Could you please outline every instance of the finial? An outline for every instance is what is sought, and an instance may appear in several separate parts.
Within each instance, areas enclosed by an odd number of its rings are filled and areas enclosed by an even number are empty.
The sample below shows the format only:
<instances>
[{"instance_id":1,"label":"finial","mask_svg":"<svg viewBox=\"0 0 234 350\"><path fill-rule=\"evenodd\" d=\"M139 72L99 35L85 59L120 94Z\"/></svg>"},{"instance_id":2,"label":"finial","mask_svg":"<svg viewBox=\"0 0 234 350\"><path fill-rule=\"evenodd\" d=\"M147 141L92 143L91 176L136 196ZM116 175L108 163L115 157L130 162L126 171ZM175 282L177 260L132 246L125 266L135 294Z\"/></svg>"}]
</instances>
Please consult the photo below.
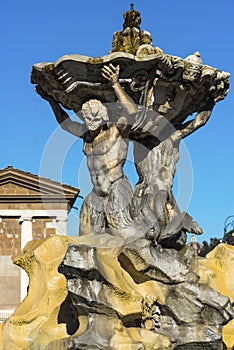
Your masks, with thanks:
<instances>
[{"instance_id":1,"label":"finial","mask_svg":"<svg viewBox=\"0 0 234 350\"><path fill-rule=\"evenodd\" d=\"M124 21L123 28L126 29L127 27L131 28L135 28L134 27L140 30L140 22L141 24L140 12L135 10L134 8L134 4L132 2L130 5L130 10L124 13L123 18L124 16Z\"/></svg>"},{"instance_id":2,"label":"finial","mask_svg":"<svg viewBox=\"0 0 234 350\"><path fill-rule=\"evenodd\" d=\"M200 57L200 53L201 52L197 51L193 53L195 54L194 55L198 57Z\"/></svg>"},{"instance_id":3,"label":"finial","mask_svg":"<svg viewBox=\"0 0 234 350\"><path fill-rule=\"evenodd\" d=\"M134 9L134 5L132 2L130 5L130 10L124 12L123 17L124 17L123 30L121 31L115 32L112 42L112 48L111 52L123 52L130 53L135 55L139 47L143 45L148 45L146 49L152 51L152 38L150 33L146 31L141 30L140 26L141 20L140 12Z\"/></svg>"},{"instance_id":4,"label":"finial","mask_svg":"<svg viewBox=\"0 0 234 350\"><path fill-rule=\"evenodd\" d=\"M195 52L194 53L194 54L188 56L188 58L187 56L185 60L193 64L202 65L202 61L200 55L201 54L197 51Z\"/></svg>"}]
</instances>

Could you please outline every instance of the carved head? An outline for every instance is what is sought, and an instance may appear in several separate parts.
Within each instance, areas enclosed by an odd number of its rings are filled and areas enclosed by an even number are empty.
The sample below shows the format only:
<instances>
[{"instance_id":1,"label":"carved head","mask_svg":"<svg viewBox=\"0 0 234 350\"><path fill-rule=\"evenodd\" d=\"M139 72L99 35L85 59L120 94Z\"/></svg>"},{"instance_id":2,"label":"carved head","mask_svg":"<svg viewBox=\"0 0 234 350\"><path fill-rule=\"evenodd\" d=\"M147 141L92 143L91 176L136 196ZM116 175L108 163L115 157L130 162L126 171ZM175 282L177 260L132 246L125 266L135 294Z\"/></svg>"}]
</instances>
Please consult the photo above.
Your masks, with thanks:
<instances>
[{"instance_id":1,"label":"carved head","mask_svg":"<svg viewBox=\"0 0 234 350\"><path fill-rule=\"evenodd\" d=\"M92 131L96 130L100 127L103 122L109 120L106 107L98 100L94 99L91 99L83 104L82 107L82 111L85 123L86 123L88 129Z\"/></svg>"}]
</instances>

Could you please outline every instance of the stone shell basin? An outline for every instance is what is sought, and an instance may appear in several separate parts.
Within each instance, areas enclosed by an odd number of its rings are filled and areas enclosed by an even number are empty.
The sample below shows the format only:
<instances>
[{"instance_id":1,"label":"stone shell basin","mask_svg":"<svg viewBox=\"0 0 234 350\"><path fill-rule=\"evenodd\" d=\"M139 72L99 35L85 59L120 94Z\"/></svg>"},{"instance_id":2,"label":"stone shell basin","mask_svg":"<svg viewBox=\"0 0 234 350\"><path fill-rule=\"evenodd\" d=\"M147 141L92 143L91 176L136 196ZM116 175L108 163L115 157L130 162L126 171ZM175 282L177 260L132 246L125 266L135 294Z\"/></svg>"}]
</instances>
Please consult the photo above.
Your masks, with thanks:
<instances>
[{"instance_id":1,"label":"stone shell basin","mask_svg":"<svg viewBox=\"0 0 234 350\"><path fill-rule=\"evenodd\" d=\"M126 92L133 100L137 104L151 109L167 118L175 127L184 121L187 117L193 113L201 110L206 104L208 100L216 98L220 100L224 98L228 92L229 84L228 78L229 74L208 66L200 65L186 61L179 57L162 54L153 54L142 57L138 57L131 54L121 52L117 52L105 56L94 58L77 54L63 56L54 63L46 62L35 64L32 69L31 76L31 82L37 85L48 94L52 96L67 109L73 110L76 113L80 111L83 103L92 98L98 99L105 103L109 103L116 102L117 98L110 84L102 75L102 66L111 64L120 66L120 72L119 81Z\"/></svg>"}]
</instances>

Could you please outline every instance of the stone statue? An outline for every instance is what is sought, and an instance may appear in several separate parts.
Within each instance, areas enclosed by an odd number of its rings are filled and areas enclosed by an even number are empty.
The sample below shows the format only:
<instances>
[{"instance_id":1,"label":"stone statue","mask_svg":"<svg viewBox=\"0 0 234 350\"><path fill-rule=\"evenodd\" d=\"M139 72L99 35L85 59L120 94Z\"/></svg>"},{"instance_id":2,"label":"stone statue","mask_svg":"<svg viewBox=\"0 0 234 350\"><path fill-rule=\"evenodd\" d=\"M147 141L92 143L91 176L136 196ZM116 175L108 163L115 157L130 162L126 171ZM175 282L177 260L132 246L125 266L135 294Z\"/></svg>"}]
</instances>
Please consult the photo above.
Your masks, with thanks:
<instances>
[{"instance_id":1,"label":"stone statue","mask_svg":"<svg viewBox=\"0 0 234 350\"><path fill-rule=\"evenodd\" d=\"M169 136L165 138L165 133L160 135L157 129L151 134L148 129L145 138L138 138L138 142L134 142L134 155L137 171L139 175L139 181L135 188L134 193L132 209L132 213L133 217L139 217L139 215L145 215L145 206L150 207L151 211L155 216L155 225L151 228L152 236L161 244L167 247L172 246L175 248L183 246L186 242L186 232L201 234L202 230L192 219L187 213L181 213L175 199L172 191L173 181L176 169L176 165L179 159L179 147L181 140L205 125L209 118L215 104L215 100L210 99L204 109L197 114L194 119L186 123L179 125L177 130L161 116L156 116L154 120L157 125L158 129L166 129ZM148 149L147 145L152 145L154 141L157 145ZM144 127L143 126L140 133L145 133ZM157 124L157 117L160 120ZM146 216L145 221L148 221Z\"/></svg>"},{"instance_id":2,"label":"stone statue","mask_svg":"<svg viewBox=\"0 0 234 350\"><path fill-rule=\"evenodd\" d=\"M139 226L141 230L141 235L148 234L154 239L167 246L181 247L186 242L186 232L201 233L203 232L187 213L180 213L172 192L172 187L176 164L179 158L179 146L180 140L205 124L211 112L213 105L207 111L200 112L193 121L186 124L180 124L180 131L173 128L165 117L148 109L145 113L144 124L141 119L142 110L138 109L131 97L123 90L119 82L119 75L120 67L111 64L102 68L102 76L109 80L122 107L121 114L114 121L109 118L107 108L99 100L93 99L89 100L82 105L82 114L85 124L79 123L70 119L68 115L54 98L46 93L38 85L37 90L40 95L49 102L59 123L63 129L79 137L83 138L84 142L83 150L87 157L87 162L94 188L83 203L80 215L80 235L97 234L108 232L125 238L130 235L136 238L139 234ZM131 186L123 172L123 168L127 155L129 135L135 140L135 161L140 180L133 194ZM139 118L141 123L139 139ZM169 136L165 138L165 131Z\"/></svg>"},{"instance_id":3,"label":"stone statue","mask_svg":"<svg viewBox=\"0 0 234 350\"><path fill-rule=\"evenodd\" d=\"M120 235L121 230L125 229L131 226L130 208L130 203L132 199L132 187L123 172L123 168L127 155L128 148L129 132L137 111L134 103L121 87L118 80L119 74L119 66L115 67L111 64L108 66L104 66L102 70L103 76L109 80L123 108L124 115L120 115L114 122L109 119L108 110L99 100L93 99L89 100L82 105L82 116L84 120L84 124L71 120L68 115L62 108L56 100L38 87L37 92L45 99L49 102L58 122L63 129L76 136L83 138L84 142L83 150L87 158L88 167L93 185L93 191L85 198L80 215L80 235L95 234L100 234L105 232L109 229Z\"/></svg>"},{"instance_id":4,"label":"stone statue","mask_svg":"<svg viewBox=\"0 0 234 350\"><path fill-rule=\"evenodd\" d=\"M227 96L229 85L229 74L203 64L198 51L184 59L166 54L160 48L152 46L152 38L149 32L140 29L141 20L139 12L132 7L125 13L123 30L116 32L113 38L113 45L110 55L95 58L78 55L66 55L54 63L41 63L34 65L32 72L32 83L37 85L35 90L50 104L58 122L63 129L84 140L83 150L86 156L93 186L91 193L86 197L81 208L79 235L70 246L58 270L66 276L70 300L77 313L79 328L73 336L52 342L45 349L83 349L118 350L122 348L159 350L188 349L201 349L205 347L210 350L222 348L222 328L233 316L233 310L229 299L202 282L193 269L192 257L186 247L186 233L201 234L202 230L189 214L180 211L172 191L173 181L179 156L179 147L182 140L206 124L216 103ZM133 190L124 173L123 168L127 156L129 141L134 143L134 161L140 179ZM75 111L84 123L71 120L62 107Z\"/></svg>"},{"instance_id":5,"label":"stone statue","mask_svg":"<svg viewBox=\"0 0 234 350\"><path fill-rule=\"evenodd\" d=\"M34 79L39 82L36 89L41 96L48 100L62 129L84 139L84 146L83 150L86 155L92 182L94 187L83 203L80 215L80 235L100 234L105 232L125 238L130 237L135 238L146 235L167 247L182 248L186 241L186 232L201 234L202 230L187 213L181 213L173 196L172 189L176 166L179 156L179 145L181 140L195 131L206 123L216 102L224 98L228 90L228 74L203 65L198 52L189 56L184 60L154 51L141 51L140 60L130 78L123 78L123 73L129 77L129 66L122 63L115 65L116 53L110 62L100 65L99 77L97 67L93 73L94 77L100 83L77 81L68 78L69 74L77 74L77 70L68 74L70 65L66 58L58 62L59 70L50 63L42 69L39 65L33 72ZM134 141L134 159L139 176L139 180L133 192L130 184L123 172L123 166L126 160L129 140ZM84 124L72 121L59 104L73 109L85 122ZM70 84L64 93L61 80L64 75ZM198 113L192 121L186 122L188 114ZM152 47L152 43L149 39L148 44L139 45L137 52L145 45ZM148 57L152 56L153 60L150 67ZM86 69L91 69L87 61ZM77 86L73 92L71 86ZM84 74L81 68L80 75ZM150 37L144 32L145 37ZM143 69L139 69L140 64Z\"/></svg>"}]
</instances>

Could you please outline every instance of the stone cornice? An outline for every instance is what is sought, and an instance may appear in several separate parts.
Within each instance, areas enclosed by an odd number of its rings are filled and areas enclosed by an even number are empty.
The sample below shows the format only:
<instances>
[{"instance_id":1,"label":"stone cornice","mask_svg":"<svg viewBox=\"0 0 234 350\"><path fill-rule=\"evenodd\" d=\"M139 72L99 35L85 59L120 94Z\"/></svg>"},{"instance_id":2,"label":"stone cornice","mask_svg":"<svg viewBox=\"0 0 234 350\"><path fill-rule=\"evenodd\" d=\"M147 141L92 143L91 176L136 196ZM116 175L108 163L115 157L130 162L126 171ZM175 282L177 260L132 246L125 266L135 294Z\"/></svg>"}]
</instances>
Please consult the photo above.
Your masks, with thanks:
<instances>
[{"instance_id":1,"label":"stone cornice","mask_svg":"<svg viewBox=\"0 0 234 350\"><path fill-rule=\"evenodd\" d=\"M79 189L71 186L65 185L55 181L14 168L10 166L0 171L0 187L10 183L31 191L33 191L36 193L20 194L14 193L0 194L0 203L43 203L66 203L66 201L71 209L79 193Z\"/></svg>"}]
</instances>

